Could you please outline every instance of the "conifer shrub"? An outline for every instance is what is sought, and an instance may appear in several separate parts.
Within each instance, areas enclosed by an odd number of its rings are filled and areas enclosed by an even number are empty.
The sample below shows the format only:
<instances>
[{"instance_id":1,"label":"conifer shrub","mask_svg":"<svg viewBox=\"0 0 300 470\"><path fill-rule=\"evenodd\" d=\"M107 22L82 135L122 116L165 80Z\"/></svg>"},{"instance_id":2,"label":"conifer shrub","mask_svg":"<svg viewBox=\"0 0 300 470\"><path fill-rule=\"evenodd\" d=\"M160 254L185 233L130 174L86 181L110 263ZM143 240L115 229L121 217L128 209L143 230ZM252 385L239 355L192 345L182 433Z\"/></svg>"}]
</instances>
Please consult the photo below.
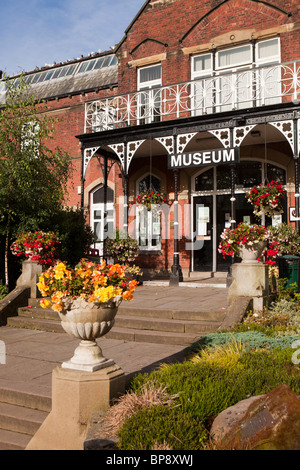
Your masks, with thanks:
<instances>
[{"instance_id":1,"label":"conifer shrub","mask_svg":"<svg viewBox=\"0 0 300 470\"><path fill-rule=\"evenodd\" d=\"M208 439L208 435L207 431L199 419L195 418L187 413L183 413L179 408L160 406L153 405L150 409L145 409L137 413L131 418L126 421L119 434L120 438L119 448L122 450L150 450L159 444L166 446L170 449L185 450L196 450L203 449L206 444Z\"/></svg>"}]
</instances>

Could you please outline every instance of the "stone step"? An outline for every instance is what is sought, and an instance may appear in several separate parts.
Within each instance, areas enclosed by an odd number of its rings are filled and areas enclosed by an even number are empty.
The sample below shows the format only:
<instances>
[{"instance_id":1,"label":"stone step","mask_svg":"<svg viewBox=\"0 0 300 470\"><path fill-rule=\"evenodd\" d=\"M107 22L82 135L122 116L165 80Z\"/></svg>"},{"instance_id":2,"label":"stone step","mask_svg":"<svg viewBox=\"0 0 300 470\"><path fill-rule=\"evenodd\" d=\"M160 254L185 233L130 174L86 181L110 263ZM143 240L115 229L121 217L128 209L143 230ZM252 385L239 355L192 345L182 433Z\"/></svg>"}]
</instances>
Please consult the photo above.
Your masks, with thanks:
<instances>
[{"instance_id":1,"label":"stone step","mask_svg":"<svg viewBox=\"0 0 300 470\"><path fill-rule=\"evenodd\" d=\"M32 383L25 383L19 384L18 382L14 389L13 386L8 387L6 381L0 379L0 402L20 406L22 406L33 409L37 409L41 411L50 412L52 403L51 396L51 391L47 388L40 386L33 385Z\"/></svg>"},{"instance_id":2,"label":"stone step","mask_svg":"<svg viewBox=\"0 0 300 470\"><path fill-rule=\"evenodd\" d=\"M226 312L225 309L218 309L202 310L200 307L199 310L185 310L171 309L138 307L132 306L132 304L127 302L123 302L118 309L118 316L122 315L143 316L147 317L175 319L179 320L214 321L221 322L224 318ZM40 305L40 299L29 299L29 307L23 307L18 310L20 314L30 317L31 316L48 319L59 319L58 314L51 309L43 309Z\"/></svg>"},{"instance_id":3,"label":"stone step","mask_svg":"<svg viewBox=\"0 0 300 470\"><path fill-rule=\"evenodd\" d=\"M0 378L0 450L24 450L35 433L46 418L51 410L51 388L27 382L18 382L8 385L6 380Z\"/></svg>"},{"instance_id":4,"label":"stone step","mask_svg":"<svg viewBox=\"0 0 300 470\"><path fill-rule=\"evenodd\" d=\"M49 332L60 333L64 332L62 327L60 321L53 320L49 320L37 318L33 318L18 316L14 316L16 317L11 317L7 319L7 326L18 328L24 328L29 329Z\"/></svg>"},{"instance_id":5,"label":"stone step","mask_svg":"<svg viewBox=\"0 0 300 470\"><path fill-rule=\"evenodd\" d=\"M0 430L0 450L24 450L30 441L32 437L31 435L9 431L1 429Z\"/></svg>"},{"instance_id":6,"label":"stone step","mask_svg":"<svg viewBox=\"0 0 300 470\"><path fill-rule=\"evenodd\" d=\"M180 345L187 346L191 344L197 340L202 336L201 334L183 333L166 332L162 331L150 330L142 330L126 328L121 328L114 326L110 332L105 335L106 339L112 339L123 340L133 342L143 342L165 344Z\"/></svg>"},{"instance_id":7,"label":"stone step","mask_svg":"<svg viewBox=\"0 0 300 470\"><path fill-rule=\"evenodd\" d=\"M44 308L37 306L39 307L22 307L18 309L18 315L23 317L32 318L38 318L48 320L54 320L59 321L59 316L57 312L51 309L42 309Z\"/></svg>"},{"instance_id":8,"label":"stone step","mask_svg":"<svg viewBox=\"0 0 300 470\"><path fill-rule=\"evenodd\" d=\"M226 313L226 309L213 310L215 309L207 310L187 310L163 309L133 307L129 306L123 306L122 303L118 310L118 315L143 316L147 317L164 318L178 320L201 321L212 321L221 322L224 318Z\"/></svg>"},{"instance_id":9,"label":"stone step","mask_svg":"<svg viewBox=\"0 0 300 470\"><path fill-rule=\"evenodd\" d=\"M36 410L20 406L4 403L0 403L0 442L1 440L1 431L3 430L15 432L32 436L35 434L48 415L46 411Z\"/></svg>"},{"instance_id":10,"label":"stone step","mask_svg":"<svg viewBox=\"0 0 300 470\"><path fill-rule=\"evenodd\" d=\"M219 326L219 322L199 321L179 320L160 318L150 318L134 315L136 316L123 315L118 316L117 314L115 321L115 327L124 328L143 330L154 330L173 333L199 333L215 331Z\"/></svg>"}]
</instances>

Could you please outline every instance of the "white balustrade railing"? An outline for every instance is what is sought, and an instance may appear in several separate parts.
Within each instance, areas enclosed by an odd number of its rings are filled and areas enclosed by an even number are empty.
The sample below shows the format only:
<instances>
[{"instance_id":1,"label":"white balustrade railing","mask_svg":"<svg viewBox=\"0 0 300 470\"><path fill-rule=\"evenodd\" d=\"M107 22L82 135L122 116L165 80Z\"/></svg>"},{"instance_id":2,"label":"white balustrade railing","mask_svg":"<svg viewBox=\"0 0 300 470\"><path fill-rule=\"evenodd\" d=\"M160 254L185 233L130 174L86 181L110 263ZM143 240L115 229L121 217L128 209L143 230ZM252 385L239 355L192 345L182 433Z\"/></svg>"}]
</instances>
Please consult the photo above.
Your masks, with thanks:
<instances>
[{"instance_id":1,"label":"white balustrade railing","mask_svg":"<svg viewBox=\"0 0 300 470\"><path fill-rule=\"evenodd\" d=\"M93 101L86 104L86 111L85 132L96 132L129 126L140 125L157 121L163 121L180 118L255 107L292 101L297 102L300 98L300 61L281 64L276 64L260 67L249 67L235 72L225 73L216 73L212 76L173 85L160 87Z\"/></svg>"}]
</instances>

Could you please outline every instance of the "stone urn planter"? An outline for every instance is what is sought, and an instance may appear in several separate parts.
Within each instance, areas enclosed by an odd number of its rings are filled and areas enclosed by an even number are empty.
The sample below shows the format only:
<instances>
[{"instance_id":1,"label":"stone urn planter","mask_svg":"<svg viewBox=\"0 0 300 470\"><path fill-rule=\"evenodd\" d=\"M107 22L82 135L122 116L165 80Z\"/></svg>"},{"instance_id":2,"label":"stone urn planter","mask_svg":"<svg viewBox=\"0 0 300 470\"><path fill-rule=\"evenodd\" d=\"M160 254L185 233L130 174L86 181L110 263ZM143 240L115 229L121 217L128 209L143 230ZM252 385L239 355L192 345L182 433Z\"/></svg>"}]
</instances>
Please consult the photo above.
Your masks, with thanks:
<instances>
[{"instance_id":1,"label":"stone urn planter","mask_svg":"<svg viewBox=\"0 0 300 470\"><path fill-rule=\"evenodd\" d=\"M258 243L254 246L245 245L241 246L240 251L240 255L242 259L242 263L258 263L261 256L263 252L267 245L267 242L263 241Z\"/></svg>"},{"instance_id":2,"label":"stone urn planter","mask_svg":"<svg viewBox=\"0 0 300 470\"><path fill-rule=\"evenodd\" d=\"M106 359L102 354L102 351L95 339L102 337L110 331L114 324L117 311L122 299L120 295L106 302L89 302L79 297L75 299L68 297L62 300L63 309L58 312L63 329L71 336L82 340L76 349L72 358L68 361L63 363L61 367L70 369L81 370L92 372L114 364L114 361Z\"/></svg>"}]
</instances>

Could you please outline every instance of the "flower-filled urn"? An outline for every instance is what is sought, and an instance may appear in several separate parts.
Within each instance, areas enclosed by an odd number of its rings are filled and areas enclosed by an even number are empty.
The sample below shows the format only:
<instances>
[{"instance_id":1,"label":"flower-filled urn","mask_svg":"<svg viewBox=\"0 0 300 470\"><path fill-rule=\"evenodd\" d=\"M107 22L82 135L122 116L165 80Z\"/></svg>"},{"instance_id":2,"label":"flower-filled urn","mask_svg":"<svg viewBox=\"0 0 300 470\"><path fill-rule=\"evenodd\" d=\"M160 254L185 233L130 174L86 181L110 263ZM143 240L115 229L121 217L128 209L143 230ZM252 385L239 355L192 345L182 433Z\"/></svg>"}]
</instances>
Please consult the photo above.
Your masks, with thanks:
<instances>
[{"instance_id":1,"label":"flower-filled urn","mask_svg":"<svg viewBox=\"0 0 300 470\"><path fill-rule=\"evenodd\" d=\"M108 264L104 261L100 264L95 264L82 259L74 269L69 268L62 262L58 262L41 275L37 285L44 298L40 303L43 308L51 308L58 312L63 329L70 335L81 340L80 344L76 349L73 357L68 361L63 363L61 367L93 372L115 363L103 357L101 349L95 340L108 333L113 327L118 308L122 300L129 301L133 298L133 294L137 285L137 280L128 278L126 267L118 264Z\"/></svg>"}]
</instances>

